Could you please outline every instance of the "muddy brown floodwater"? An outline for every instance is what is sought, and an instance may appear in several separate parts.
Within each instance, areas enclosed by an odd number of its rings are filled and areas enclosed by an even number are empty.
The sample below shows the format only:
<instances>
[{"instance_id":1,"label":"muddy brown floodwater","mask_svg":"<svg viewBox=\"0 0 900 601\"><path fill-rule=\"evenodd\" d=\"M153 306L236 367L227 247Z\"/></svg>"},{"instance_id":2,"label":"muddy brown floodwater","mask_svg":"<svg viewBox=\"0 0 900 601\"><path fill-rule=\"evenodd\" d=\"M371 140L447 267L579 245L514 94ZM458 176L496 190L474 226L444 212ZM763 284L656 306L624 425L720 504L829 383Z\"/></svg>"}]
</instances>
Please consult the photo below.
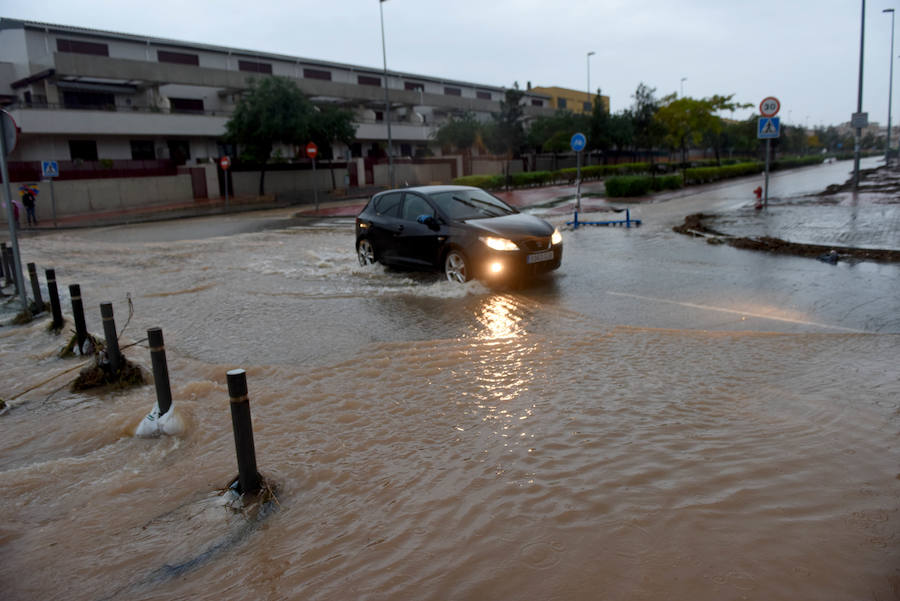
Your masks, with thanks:
<instances>
[{"instance_id":1,"label":"muddy brown floodwater","mask_svg":"<svg viewBox=\"0 0 900 601\"><path fill-rule=\"evenodd\" d=\"M567 231L565 267L546 282L518 291L453 285L425 276L356 266L349 223L334 222L321 227L289 227L228 236L153 242L142 228L62 233L26 239L22 244L25 259L56 268L68 316L67 284L81 284L91 333L102 334L96 305L111 299L120 331L128 318L126 294L136 309L119 342L128 357L149 369L146 328L163 327L181 436L138 440L132 431L156 400L153 385L124 390L68 391L81 360L56 357L66 338L47 333L47 318L25 326L0 328L1 396L9 402L0 445L0 588L3 599L362 599L390 601L516 599L840 600L900 598L900 384L897 367L896 266L833 266L706 245L671 232L671 223L637 230ZM224 374L237 366L247 369L259 469L277 488L277 505L254 520L226 508L219 491L237 472ZM817 296L820 285L844 291L837 311Z\"/></svg>"}]
</instances>

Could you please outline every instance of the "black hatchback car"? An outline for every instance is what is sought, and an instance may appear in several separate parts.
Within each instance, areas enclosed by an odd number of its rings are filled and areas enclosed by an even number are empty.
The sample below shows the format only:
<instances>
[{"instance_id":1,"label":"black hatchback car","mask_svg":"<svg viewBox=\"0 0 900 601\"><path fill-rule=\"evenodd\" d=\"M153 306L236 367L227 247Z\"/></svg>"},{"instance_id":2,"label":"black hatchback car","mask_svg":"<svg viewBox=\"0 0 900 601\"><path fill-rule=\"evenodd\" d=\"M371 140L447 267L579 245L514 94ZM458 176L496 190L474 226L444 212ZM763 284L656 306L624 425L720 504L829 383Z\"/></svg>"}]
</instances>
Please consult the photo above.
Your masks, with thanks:
<instances>
[{"instance_id":1,"label":"black hatchback car","mask_svg":"<svg viewBox=\"0 0 900 601\"><path fill-rule=\"evenodd\" d=\"M562 258L562 239L558 230L542 219L522 213L482 189L464 186L426 186L381 192L375 195L356 219L356 246L359 263L364 266L377 262L387 265L423 270L442 270L449 281L464 282L473 278L492 281L526 277L554 270L560 266Z\"/></svg>"}]
</instances>

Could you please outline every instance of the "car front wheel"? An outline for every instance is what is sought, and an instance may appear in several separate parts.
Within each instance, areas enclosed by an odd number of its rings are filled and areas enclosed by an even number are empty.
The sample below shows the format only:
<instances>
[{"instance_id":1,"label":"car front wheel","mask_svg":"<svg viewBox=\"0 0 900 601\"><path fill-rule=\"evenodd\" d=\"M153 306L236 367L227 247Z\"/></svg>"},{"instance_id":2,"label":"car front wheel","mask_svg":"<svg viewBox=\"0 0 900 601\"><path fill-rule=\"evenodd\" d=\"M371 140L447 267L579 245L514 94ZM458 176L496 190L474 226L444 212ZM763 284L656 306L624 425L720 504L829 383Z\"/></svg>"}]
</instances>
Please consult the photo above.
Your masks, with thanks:
<instances>
[{"instance_id":1,"label":"car front wheel","mask_svg":"<svg viewBox=\"0 0 900 601\"><path fill-rule=\"evenodd\" d=\"M464 283L471 278L470 268L467 257L459 250L454 249L449 251L445 258L444 265L444 269L448 282Z\"/></svg>"},{"instance_id":2,"label":"car front wheel","mask_svg":"<svg viewBox=\"0 0 900 601\"><path fill-rule=\"evenodd\" d=\"M357 253L359 264L364 267L375 263L376 261L374 248L371 242L368 239L364 238L357 243Z\"/></svg>"}]
</instances>

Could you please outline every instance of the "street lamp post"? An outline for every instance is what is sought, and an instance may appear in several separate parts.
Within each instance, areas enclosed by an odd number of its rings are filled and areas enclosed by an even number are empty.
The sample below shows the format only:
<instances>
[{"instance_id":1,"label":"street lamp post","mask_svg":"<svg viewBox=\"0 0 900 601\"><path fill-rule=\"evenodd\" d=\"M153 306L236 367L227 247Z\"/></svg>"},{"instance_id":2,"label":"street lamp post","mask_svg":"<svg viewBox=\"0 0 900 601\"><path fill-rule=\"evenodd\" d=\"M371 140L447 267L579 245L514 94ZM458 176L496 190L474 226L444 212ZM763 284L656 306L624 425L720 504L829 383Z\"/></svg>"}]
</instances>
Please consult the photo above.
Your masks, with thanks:
<instances>
[{"instance_id":1,"label":"street lamp post","mask_svg":"<svg viewBox=\"0 0 900 601\"><path fill-rule=\"evenodd\" d=\"M865 0L861 0L861 16L860 39L859 67L858 86L857 111L856 115L861 115L862 111L863 81L864 53L865 6ZM854 164L854 189L858 191L860 179L860 152L862 132L862 128L858 122L855 131Z\"/></svg>"},{"instance_id":2,"label":"street lamp post","mask_svg":"<svg viewBox=\"0 0 900 601\"><path fill-rule=\"evenodd\" d=\"M684 83L687 79L686 77L682 77L680 81L680 97L684 98Z\"/></svg>"},{"instance_id":3,"label":"street lamp post","mask_svg":"<svg viewBox=\"0 0 900 601\"><path fill-rule=\"evenodd\" d=\"M379 0L379 5L381 26L383 57L384 85L385 97L385 120L387 127L387 142L388 144L387 151L389 162L389 179L391 188L395 188L395 182L392 153L391 125L390 106L388 87L388 76L386 58L386 50L382 4L387 0Z\"/></svg>"},{"instance_id":4,"label":"street lamp post","mask_svg":"<svg viewBox=\"0 0 900 601\"><path fill-rule=\"evenodd\" d=\"M595 54L594 50L587 53L587 97L588 106L592 107L592 102L590 80L590 57ZM584 111L587 112L587 110Z\"/></svg>"},{"instance_id":5,"label":"street lamp post","mask_svg":"<svg viewBox=\"0 0 900 601\"><path fill-rule=\"evenodd\" d=\"M583 106L583 113L588 114L592 113L593 106L592 99L590 81L590 57L596 53L593 51L589 51L586 56L587 64L587 104ZM589 163L589 150L586 155Z\"/></svg>"},{"instance_id":6,"label":"street lamp post","mask_svg":"<svg viewBox=\"0 0 900 601\"><path fill-rule=\"evenodd\" d=\"M895 10L892 8L882 10L883 13L891 13L891 43L890 64L889 87L888 117L887 124L886 150L885 157L885 165L889 165L891 145L891 125L892 91L892 82L894 50L894 14Z\"/></svg>"}]
</instances>

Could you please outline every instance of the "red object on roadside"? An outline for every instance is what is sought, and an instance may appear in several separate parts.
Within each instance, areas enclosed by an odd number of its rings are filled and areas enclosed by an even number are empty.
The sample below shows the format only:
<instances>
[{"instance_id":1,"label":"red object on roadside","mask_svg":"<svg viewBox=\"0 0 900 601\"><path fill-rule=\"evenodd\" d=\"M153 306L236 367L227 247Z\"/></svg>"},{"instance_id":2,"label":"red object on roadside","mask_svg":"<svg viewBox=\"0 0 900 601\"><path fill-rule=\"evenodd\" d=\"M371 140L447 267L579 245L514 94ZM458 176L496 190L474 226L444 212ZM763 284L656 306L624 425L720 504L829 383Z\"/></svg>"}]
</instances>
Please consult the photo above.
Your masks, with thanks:
<instances>
[{"instance_id":1,"label":"red object on roadside","mask_svg":"<svg viewBox=\"0 0 900 601\"><path fill-rule=\"evenodd\" d=\"M229 169L231 164L229 156L225 156L220 159L220 165L223 170L225 170Z\"/></svg>"},{"instance_id":2,"label":"red object on roadside","mask_svg":"<svg viewBox=\"0 0 900 601\"><path fill-rule=\"evenodd\" d=\"M306 155L311 159L315 159L318 152L318 148L316 144L310 141L305 148Z\"/></svg>"},{"instance_id":3,"label":"red object on roadside","mask_svg":"<svg viewBox=\"0 0 900 601\"><path fill-rule=\"evenodd\" d=\"M762 196L762 191L763 193L762 187L758 187L753 191L758 201L759 200L760 200Z\"/></svg>"}]
</instances>

